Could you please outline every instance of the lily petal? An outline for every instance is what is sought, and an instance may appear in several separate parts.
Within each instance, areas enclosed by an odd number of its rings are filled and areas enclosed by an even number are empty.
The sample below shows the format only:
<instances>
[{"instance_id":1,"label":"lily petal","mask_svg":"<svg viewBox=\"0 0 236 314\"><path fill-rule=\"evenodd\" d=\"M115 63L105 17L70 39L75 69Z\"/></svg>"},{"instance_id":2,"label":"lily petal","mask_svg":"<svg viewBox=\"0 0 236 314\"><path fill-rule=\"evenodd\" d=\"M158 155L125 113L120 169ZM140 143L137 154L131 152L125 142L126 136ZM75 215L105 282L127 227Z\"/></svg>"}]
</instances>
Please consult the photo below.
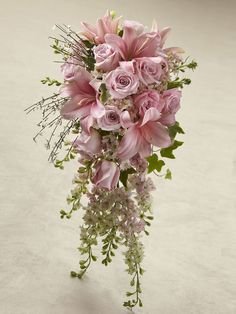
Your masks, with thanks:
<instances>
[{"instance_id":1,"label":"lily petal","mask_svg":"<svg viewBox=\"0 0 236 314\"><path fill-rule=\"evenodd\" d=\"M156 108L152 107L150 108L145 112L141 126L141 127L145 125L147 122L152 121L156 121L160 119L161 115L161 114Z\"/></svg>"},{"instance_id":2,"label":"lily petal","mask_svg":"<svg viewBox=\"0 0 236 314\"><path fill-rule=\"evenodd\" d=\"M141 131L143 136L146 140L148 142L156 146L161 147L169 147L171 144L171 139L169 135L168 129L160 123L158 122L153 122L149 121L146 125L141 128Z\"/></svg>"},{"instance_id":3,"label":"lily petal","mask_svg":"<svg viewBox=\"0 0 236 314\"><path fill-rule=\"evenodd\" d=\"M138 152L139 152L139 147L140 143L139 139L140 135L140 132L137 126L136 125L129 128L123 137L120 143L120 145L118 149L117 156L122 160L126 160L132 157Z\"/></svg>"},{"instance_id":4,"label":"lily petal","mask_svg":"<svg viewBox=\"0 0 236 314\"><path fill-rule=\"evenodd\" d=\"M84 103L80 96L75 96L75 97L68 101L61 109L60 113L62 117L66 119L71 120L78 118L81 118L86 116L89 114L91 105L88 103L82 104Z\"/></svg>"}]
</instances>

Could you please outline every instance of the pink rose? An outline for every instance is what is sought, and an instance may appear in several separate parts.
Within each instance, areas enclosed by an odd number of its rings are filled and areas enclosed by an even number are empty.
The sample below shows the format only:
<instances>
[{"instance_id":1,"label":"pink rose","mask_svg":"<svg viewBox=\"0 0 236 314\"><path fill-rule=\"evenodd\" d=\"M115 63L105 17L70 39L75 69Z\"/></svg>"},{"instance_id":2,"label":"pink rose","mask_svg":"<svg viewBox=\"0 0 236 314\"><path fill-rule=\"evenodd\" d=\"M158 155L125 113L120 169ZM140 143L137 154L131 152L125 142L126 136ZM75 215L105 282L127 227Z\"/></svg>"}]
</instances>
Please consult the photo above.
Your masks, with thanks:
<instances>
[{"instance_id":1,"label":"pink rose","mask_svg":"<svg viewBox=\"0 0 236 314\"><path fill-rule=\"evenodd\" d=\"M117 187L118 181L119 181L120 171L118 167L114 162L106 160L102 160L96 165L95 174L92 179L92 182L98 187L102 188L106 188L109 190L113 189L113 188Z\"/></svg>"},{"instance_id":2,"label":"pink rose","mask_svg":"<svg viewBox=\"0 0 236 314\"><path fill-rule=\"evenodd\" d=\"M105 130L109 131L119 129L121 125L120 122L121 122L120 115L121 112L116 107L112 106L106 106L105 111L105 113L101 118L97 119L98 126L103 130Z\"/></svg>"},{"instance_id":3,"label":"pink rose","mask_svg":"<svg viewBox=\"0 0 236 314\"><path fill-rule=\"evenodd\" d=\"M116 68L119 64L120 56L118 52L114 51L114 50L110 45L106 44L100 44L94 48L94 52L96 63L96 68L101 70L105 72L108 72Z\"/></svg>"},{"instance_id":4,"label":"pink rose","mask_svg":"<svg viewBox=\"0 0 236 314\"><path fill-rule=\"evenodd\" d=\"M75 141L73 145L77 150L85 153L92 156L95 154L100 153L101 149L101 137L99 133L94 129L91 129L90 134L86 133L87 132L82 132L78 140Z\"/></svg>"},{"instance_id":5,"label":"pink rose","mask_svg":"<svg viewBox=\"0 0 236 314\"><path fill-rule=\"evenodd\" d=\"M139 85L139 80L137 76L135 74L120 67L119 67L108 74L105 80L106 85L108 90L110 94L113 98L122 99L128 96L137 92Z\"/></svg>"},{"instance_id":6,"label":"pink rose","mask_svg":"<svg viewBox=\"0 0 236 314\"><path fill-rule=\"evenodd\" d=\"M146 111L151 108L155 108L156 109L160 112L162 111L164 105L165 104L161 101L160 96L157 91L153 90L147 90L133 97L134 99L134 103L139 109L139 114L143 117Z\"/></svg>"},{"instance_id":7,"label":"pink rose","mask_svg":"<svg viewBox=\"0 0 236 314\"><path fill-rule=\"evenodd\" d=\"M75 59L71 57L72 58L68 58L66 62L61 66L61 70L63 74L65 80L70 81L74 79L76 75L79 68L80 67L76 64L76 60Z\"/></svg>"},{"instance_id":8,"label":"pink rose","mask_svg":"<svg viewBox=\"0 0 236 314\"><path fill-rule=\"evenodd\" d=\"M164 105L163 109L162 109L160 122L165 125L168 126L173 125L175 122L175 115L180 108L180 105L181 91L176 88L174 88L165 91L162 96L163 105Z\"/></svg>"},{"instance_id":9,"label":"pink rose","mask_svg":"<svg viewBox=\"0 0 236 314\"><path fill-rule=\"evenodd\" d=\"M138 75L141 82L146 85L154 83L158 83L161 79L167 72L168 68L168 64L166 60L163 57L159 56L160 57L147 58L149 57L140 58L136 59L135 67Z\"/></svg>"}]
</instances>

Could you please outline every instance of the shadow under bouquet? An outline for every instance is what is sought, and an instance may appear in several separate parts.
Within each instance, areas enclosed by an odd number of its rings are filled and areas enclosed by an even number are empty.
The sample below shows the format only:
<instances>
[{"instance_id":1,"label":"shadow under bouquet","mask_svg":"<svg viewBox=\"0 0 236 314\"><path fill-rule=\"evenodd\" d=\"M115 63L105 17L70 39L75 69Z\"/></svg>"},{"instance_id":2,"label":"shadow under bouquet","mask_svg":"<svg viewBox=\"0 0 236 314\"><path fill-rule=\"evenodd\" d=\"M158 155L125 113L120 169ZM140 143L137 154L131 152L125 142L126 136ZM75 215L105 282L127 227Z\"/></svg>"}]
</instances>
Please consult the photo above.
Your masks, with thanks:
<instances>
[{"instance_id":1,"label":"shadow under bouquet","mask_svg":"<svg viewBox=\"0 0 236 314\"><path fill-rule=\"evenodd\" d=\"M142 265L144 250L141 240L142 234L149 234L148 229L153 219L151 207L151 193L156 187L148 174L152 172L167 179L171 179L171 171L165 168L165 158L175 158L173 151L184 143L175 139L178 133L185 133L176 120L176 114L180 108L181 91L184 86L190 84L190 79L180 76L187 69L196 69L197 63L183 58L183 49L176 47L165 48L165 40L171 28L159 29L154 21L151 31L138 22L127 20L121 22L121 18L117 18L114 12L108 12L94 26L82 22L83 32L74 32L70 26L55 25L59 33L57 37L51 37L53 50L61 59L62 82L47 77L40 82L52 86L57 86L56 92L26 109L27 114L38 109L42 111L42 119L38 125L40 129L33 139L35 139L47 129L51 130L45 144L50 151L49 159L57 168L64 169L64 163L76 158L78 162L72 190L67 199L70 209L60 211L61 218L70 218L74 212L81 208L84 212L80 238L81 242L79 250L83 258L79 261L80 268L79 272L71 272L72 277L82 278L92 262L98 260L93 248L101 241L101 262L106 266L110 263L119 247L123 248L124 259L130 279L131 291L126 293L127 299L123 305L130 309L137 305L142 306L141 295L141 277L144 272ZM65 150L64 157L59 158L58 154L61 149ZM82 197L86 200L81 203Z\"/></svg>"}]
</instances>

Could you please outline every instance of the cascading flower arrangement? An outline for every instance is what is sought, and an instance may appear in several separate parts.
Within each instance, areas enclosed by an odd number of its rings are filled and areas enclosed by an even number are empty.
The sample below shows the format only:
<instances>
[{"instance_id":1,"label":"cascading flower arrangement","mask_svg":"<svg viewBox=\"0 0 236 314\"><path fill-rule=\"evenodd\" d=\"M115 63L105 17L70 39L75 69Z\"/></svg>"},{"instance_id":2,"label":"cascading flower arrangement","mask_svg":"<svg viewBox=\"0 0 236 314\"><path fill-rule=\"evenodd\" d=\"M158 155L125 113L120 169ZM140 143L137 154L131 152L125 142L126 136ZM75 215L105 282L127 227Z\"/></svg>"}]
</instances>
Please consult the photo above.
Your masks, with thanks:
<instances>
[{"instance_id":1,"label":"cascading flower arrangement","mask_svg":"<svg viewBox=\"0 0 236 314\"><path fill-rule=\"evenodd\" d=\"M179 47L164 48L165 41L170 28L159 30L154 22L150 32L140 22L126 20L121 23L121 18L116 18L115 12L107 12L104 17L98 20L96 26L83 23L84 32L75 32L68 26L55 25L61 33L56 37L50 37L53 41L51 46L55 53L62 56L61 70L63 75L63 82L47 77L41 82L50 86L58 86L58 91L26 109L27 113L40 109L42 113L42 119L39 123L40 131L35 135L34 140L47 129L51 130L50 135L46 142L46 147L51 150L49 158L57 168L63 169L65 162L77 158L79 164L73 181L74 187L66 200L71 207L70 211L60 210L61 218L70 218L73 212L80 208L84 211L79 252L86 257L80 260L80 272L71 272L72 277L82 278L92 262L98 260L93 250L101 239L102 264L107 266L115 255L115 250L122 246L128 273L131 277L131 291L126 293L128 300L124 302L124 306L131 309L136 305L142 306L141 295L141 277L144 272L141 264L145 250L141 241L142 234L149 234L147 229L150 225L153 218L151 207L151 197L150 192L154 190L155 186L148 174L152 172L167 179L171 179L170 169L163 170L166 158L175 158L173 151L184 143L175 139L178 133L185 133L176 120L176 114L180 108L181 90L183 86L191 83L190 79L180 76L187 69L195 69L197 65L195 61L190 62L182 57L184 51ZM61 148L65 148L65 156L58 159L58 154ZM87 202L80 203L84 196Z\"/></svg>"}]
</instances>

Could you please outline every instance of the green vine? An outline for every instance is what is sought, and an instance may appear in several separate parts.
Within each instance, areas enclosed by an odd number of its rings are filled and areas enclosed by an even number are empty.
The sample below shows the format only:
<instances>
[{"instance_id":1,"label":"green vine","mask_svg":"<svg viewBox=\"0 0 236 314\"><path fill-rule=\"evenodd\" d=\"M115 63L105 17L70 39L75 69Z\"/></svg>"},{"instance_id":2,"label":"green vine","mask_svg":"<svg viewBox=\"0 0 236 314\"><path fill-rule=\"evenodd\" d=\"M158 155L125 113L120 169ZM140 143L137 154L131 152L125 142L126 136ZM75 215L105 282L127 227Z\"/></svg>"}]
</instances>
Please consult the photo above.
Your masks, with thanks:
<instances>
[{"instance_id":1,"label":"green vine","mask_svg":"<svg viewBox=\"0 0 236 314\"><path fill-rule=\"evenodd\" d=\"M105 257L102 261L102 265L103 264L106 266L110 263L112 262L112 257L116 256L115 255L114 250L118 248L118 246L117 244L119 243L120 239L116 234L116 227L113 227L106 237L102 240L103 244L102 249L102 255L105 255Z\"/></svg>"}]
</instances>

